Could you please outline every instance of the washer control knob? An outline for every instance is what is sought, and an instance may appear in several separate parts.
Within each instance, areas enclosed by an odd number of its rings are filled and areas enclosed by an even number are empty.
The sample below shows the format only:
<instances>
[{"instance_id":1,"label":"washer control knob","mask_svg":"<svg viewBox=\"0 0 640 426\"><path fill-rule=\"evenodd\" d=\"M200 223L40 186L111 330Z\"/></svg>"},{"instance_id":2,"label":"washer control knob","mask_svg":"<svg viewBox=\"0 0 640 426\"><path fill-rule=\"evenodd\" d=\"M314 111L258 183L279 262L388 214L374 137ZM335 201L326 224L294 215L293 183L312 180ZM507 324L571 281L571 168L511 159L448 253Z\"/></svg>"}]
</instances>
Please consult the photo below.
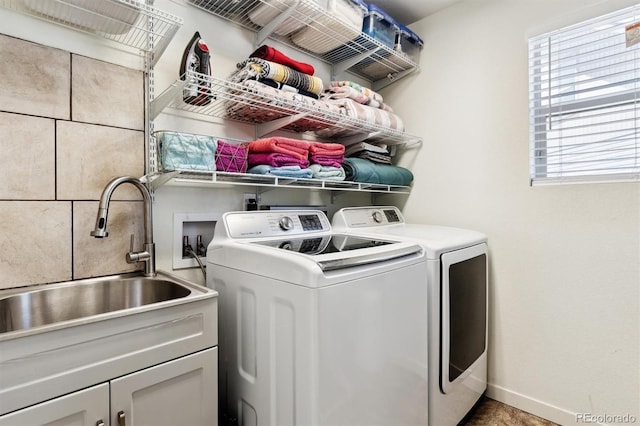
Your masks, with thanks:
<instances>
[{"instance_id":1,"label":"washer control knob","mask_svg":"<svg viewBox=\"0 0 640 426\"><path fill-rule=\"evenodd\" d=\"M379 211L374 211L372 214L372 218L375 223L382 223L383 221L383 216L381 212Z\"/></svg>"},{"instance_id":2,"label":"washer control knob","mask_svg":"<svg viewBox=\"0 0 640 426\"><path fill-rule=\"evenodd\" d=\"M286 231L290 230L294 227L294 223L290 216L284 216L279 219L279 226L282 230Z\"/></svg>"}]
</instances>

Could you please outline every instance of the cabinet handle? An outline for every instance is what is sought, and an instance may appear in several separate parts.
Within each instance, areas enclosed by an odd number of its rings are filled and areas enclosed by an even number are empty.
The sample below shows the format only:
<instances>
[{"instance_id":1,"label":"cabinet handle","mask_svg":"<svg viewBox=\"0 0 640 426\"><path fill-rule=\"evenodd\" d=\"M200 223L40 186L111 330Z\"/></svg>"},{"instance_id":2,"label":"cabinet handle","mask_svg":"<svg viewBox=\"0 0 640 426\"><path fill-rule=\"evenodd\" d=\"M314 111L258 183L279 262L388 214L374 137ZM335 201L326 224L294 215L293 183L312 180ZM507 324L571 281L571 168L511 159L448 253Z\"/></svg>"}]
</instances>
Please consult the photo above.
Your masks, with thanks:
<instances>
[{"instance_id":1,"label":"cabinet handle","mask_svg":"<svg viewBox=\"0 0 640 426\"><path fill-rule=\"evenodd\" d=\"M124 411L119 411L117 414L118 426L126 426L126 422L125 415Z\"/></svg>"},{"instance_id":2,"label":"cabinet handle","mask_svg":"<svg viewBox=\"0 0 640 426\"><path fill-rule=\"evenodd\" d=\"M105 424L103 420L101 419L96 422L96 426L105 426Z\"/></svg>"}]
</instances>

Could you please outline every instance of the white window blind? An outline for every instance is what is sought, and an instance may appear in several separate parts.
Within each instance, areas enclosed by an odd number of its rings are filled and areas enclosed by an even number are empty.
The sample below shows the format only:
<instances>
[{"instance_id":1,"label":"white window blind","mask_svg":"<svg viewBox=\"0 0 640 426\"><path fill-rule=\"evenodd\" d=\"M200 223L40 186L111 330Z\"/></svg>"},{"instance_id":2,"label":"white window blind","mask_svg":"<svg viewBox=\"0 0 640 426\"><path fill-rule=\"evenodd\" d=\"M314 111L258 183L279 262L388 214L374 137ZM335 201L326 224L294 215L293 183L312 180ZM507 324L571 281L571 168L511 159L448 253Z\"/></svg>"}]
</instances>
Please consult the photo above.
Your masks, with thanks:
<instances>
[{"instance_id":1,"label":"white window blind","mask_svg":"<svg viewBox=\"0 0 640 426\"><path fill-rule=\"evenodd\" d=\"M532 184L562 181L640 180L640 144L639 140L640 104L638 97L640 88L640 44L627 43L627 37L634 36L633 29L625 30L640 20L640 3L638 5L529 39L530 141L530 175Z\"/></svg>"}]
</instances>

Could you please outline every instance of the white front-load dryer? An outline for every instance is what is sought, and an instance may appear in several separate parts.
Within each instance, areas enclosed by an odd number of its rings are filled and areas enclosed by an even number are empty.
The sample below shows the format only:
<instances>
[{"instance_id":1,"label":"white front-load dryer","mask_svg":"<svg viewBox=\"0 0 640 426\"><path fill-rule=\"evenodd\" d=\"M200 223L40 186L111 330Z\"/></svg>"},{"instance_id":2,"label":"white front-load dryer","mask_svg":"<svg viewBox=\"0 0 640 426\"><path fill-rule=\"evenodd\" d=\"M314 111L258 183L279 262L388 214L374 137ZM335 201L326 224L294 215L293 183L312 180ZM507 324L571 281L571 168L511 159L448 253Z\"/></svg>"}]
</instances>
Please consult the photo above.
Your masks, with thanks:
<instances>
[{"instance_id":1,"label":"white front-load dryer","mask_svg":"<svg viewBox=\"0 0 640 426\"><path fill-rule=\"evenodd\" d=\"M487 237L479 232L458 228L406 223L400 210L393 206L344 208L333 215L332 225L334 232L382 238L392 238L419 243L425 250L428 260L428 271L423 277L423 285L428 288L429 308L428 332L429 336L429 424L436 426L453 426L462 421L487 389L488 252Z\"/></svg>"},{"instance_id":2,"label":"white front-load dryer","mask_svg":"<svg viewBox=\"0 0 640 426\"><path fill-rule=\"evenodd\" d=\"M427 322L427 291L421 279L427 272L425 251L419 244L387 238L369 238L333 233L328 218L320 211L258 211L226 213L218 224L207 252L207 285L219 292L219 381L220 409L225 423L245 425L424 425L428 423L428 403L427 331L422 325Z\"/></svg>"}]
</instances>

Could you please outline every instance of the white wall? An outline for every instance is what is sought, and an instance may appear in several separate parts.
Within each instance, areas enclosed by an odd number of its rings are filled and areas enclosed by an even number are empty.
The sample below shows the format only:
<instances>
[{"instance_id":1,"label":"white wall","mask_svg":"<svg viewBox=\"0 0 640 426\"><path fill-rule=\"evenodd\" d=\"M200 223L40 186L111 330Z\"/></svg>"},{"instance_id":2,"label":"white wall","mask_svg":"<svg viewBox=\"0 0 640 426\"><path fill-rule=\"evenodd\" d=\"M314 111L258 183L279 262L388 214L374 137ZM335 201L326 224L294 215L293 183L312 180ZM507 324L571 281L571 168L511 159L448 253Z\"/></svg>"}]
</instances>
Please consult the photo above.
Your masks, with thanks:
<instances>
[{"instance_id":1,"label":"white wall","mask_svg":"<svg viewBox=\"0 0 640 426\"><path fill-rule=\"evenodd\" d=\"M415 188L405 204L405 214L411 222L444 224L472 228L488 233L491 251L490 276L489 396L562 424L576 424L576 413L599 415L633 415L640 423L640 183L596 184L530 187L528 180L528 101L527 36L634 3L630 1L548 0L467 0L411 26L425 41L420 71L382 91L386 99L405 120L409 131L424 137L424 145L416 155L405 155L401 162L411 165L416 176Z\"/></svg>"}]
</instances>

